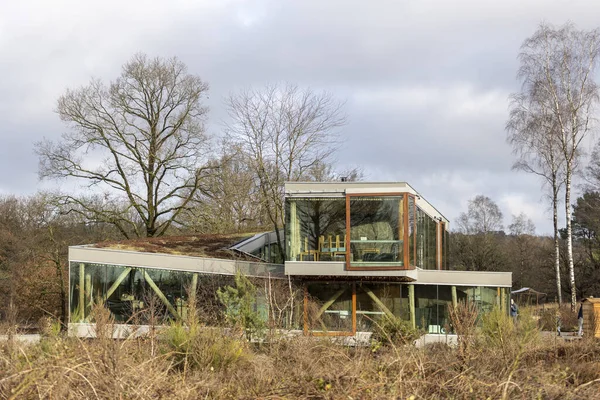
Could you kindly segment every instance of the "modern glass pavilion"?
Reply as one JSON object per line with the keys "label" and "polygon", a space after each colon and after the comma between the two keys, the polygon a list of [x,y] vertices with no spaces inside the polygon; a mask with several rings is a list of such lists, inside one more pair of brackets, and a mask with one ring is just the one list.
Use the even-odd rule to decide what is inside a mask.
{"label": "modern glass pavilion", "polygon": [[[190,301],[200,302],[200,307],[217,307],[215,293],[218,288],[233,284],[233,275],[239,271],[257,280],[284,279],[299,288],[302,299],[298,299],[285,328],[307,334],[349,336],[371,331],[373,324],[386,317],[400,318],[430,333],[448,333],[450,328],[447,309],[461,301],[470,301],[485,312],[496,306],[508,308],[511,273],[449,271],[447,262],[448,220],[406,183],[331,182],[327,183],[289,183],[285,185],[286,224],[283,234],[286,252],[285,265],[265,263],[275,249],[276,234],[272,233],[259,234],[230,246],[229,259],[85,246],[70,247],[70,324],[74,334],[87,335],[93,302],[101,301],[107,305],[118,323],[147,324],[149,299],[158,303],[159,314],[165,319],[185,318]],[[256,300],[256,310],[268,316],[269,308],[260,290]]]}
{"label": "modern glass pavilion", "polygon": [[448,243],[448,220],[407,183],[336,182],[332,183],[289,183],[285,185],[286,201],[286,250],[285,273],[304,283],[306,297],[304,332],[350,335],[369,330],[378,319],[387,315],[406,320],[430,333],[446,333],[449,328],[448,307],[463,301],[473,302],[484,312],[496,306],[507,309],[511,282],[511,273],[448,271],[447,251]]}

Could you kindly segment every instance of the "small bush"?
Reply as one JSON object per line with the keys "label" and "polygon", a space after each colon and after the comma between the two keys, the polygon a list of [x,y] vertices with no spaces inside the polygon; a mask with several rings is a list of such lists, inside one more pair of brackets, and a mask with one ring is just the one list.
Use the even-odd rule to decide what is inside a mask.
{"label": "small bush", "polygon": [[247,341],[224,334],[223,329],[209,328],[202,329],[198,326],[185,326],[180,322],[173,322],[171,326],[163,331],[161,337],[165,352],[173,362],[175,367],[185,370],[189,368],[201,370],[224,370],[233,364],[250,358],[250,349]]}
{"label": "small bush", "polygon": [[424,332],[418,329],[413,328],[410,322],[397,318],[395,318],[385,315],[374,322],[374,328],[372,336],[373,344],[376,348],[382,345],[395,345],[400,344],[402,345],[412,343],[421,336]]}

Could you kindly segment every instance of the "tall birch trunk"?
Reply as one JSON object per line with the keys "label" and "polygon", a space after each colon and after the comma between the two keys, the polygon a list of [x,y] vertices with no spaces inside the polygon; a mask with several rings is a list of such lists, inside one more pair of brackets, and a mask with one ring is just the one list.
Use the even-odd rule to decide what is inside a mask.
{"label": "tall birch trunk", "polygon": [[576,307],[576,289],[573,258],[572,239],[572,225],[571,223],[572,215],[570,199],[571,191],[571,183],[572,167],[571,163],[567,163],[566,176],[565,205],[565,209],[567,232],[567,250],[569,274],[569,278],[571,294],[571,309],[574,311]]}
{"label": "tall birch trunk", "polygon": [[558,301],[559,305],[562,304],[561,276],[560,273],[560,249],[559,245],[558,222],[558,193],[556,179],[553,179],[553,196],[552,200],[553,212],[554,243],[554,257],[556,278],[557,296]]}

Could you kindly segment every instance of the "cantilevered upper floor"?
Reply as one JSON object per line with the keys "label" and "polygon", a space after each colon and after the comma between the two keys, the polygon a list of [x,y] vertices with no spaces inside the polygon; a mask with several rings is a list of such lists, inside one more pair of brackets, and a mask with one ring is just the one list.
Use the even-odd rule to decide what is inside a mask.
{"label": "cantilevered upper floor", "polygon": [[323,263],[334,263],[339,268],[342,262],[345,271],[402,271],[419,269],[436,270],[447,269],[448,220],[406,182],[294,182],[285,184],[286,230],[286,274],[302,275],[302,268],[294,268],[294,263],[305,264],[309,269],[308,263],[319,263],[323,268],[323,275],[327,275],[327,267]]}

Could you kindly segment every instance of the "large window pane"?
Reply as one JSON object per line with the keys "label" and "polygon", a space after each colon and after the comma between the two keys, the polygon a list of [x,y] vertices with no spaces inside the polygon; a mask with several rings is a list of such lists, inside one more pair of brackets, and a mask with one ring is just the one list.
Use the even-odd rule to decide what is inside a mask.
{"label": "large window pane", "polygon": [[416,262],[415,258],[416,256],[415,252],[416,244],[416,210],[415,199],[413,195],[408,195],[408,226],[409,244],[408,248],[409,254],[409,265],[412,267],[416,266],[415,262]]}
{"label": "large window pane", "polygon": [[417,210],[417,266],[424,269],[437,269],[436,261],[437,237],[437,224],[435,220],[418,207]]}
{"label": "large window pane", "polygon": [[106,266],[102,264],[78,263],[71,263],[70,280],[70,300],[71,322],[89,322],[90,315],[94,302],[103,301],[103,294],[106,289]]}
{"label": "large window pane", "polygon": [[404,213],[403,196],[385,196],[377,197],[360,196],[350,198],[350,222],[351,266],[356,267],[402,267],[404,263],[403,241],[404,237]]}
{"label": "large window pane", "polygon": [[466,301],[474,303],[482,314],[491,311],[496,306],[500,306],[500,297],[501,289],[494,287],[484,287],[480,286],[472,287],[461,287],[459,286],[456,288],[457,292],[457,301]]}
{"label": "large window pane", "polygon": [[308,296],[307,309],[305,310],[308,322],[308,329],[312,331],[335,332],[352,332],[352,284],[348,283],[313,283],[307,285]]}
{"label": "large window pane", "polygon": [[286,221],[287,261],[345,261],[346,247],[346,203],[344,198],[291,198],[286,200]]}
{"label": "large window pane", "polygon": [[410,321],[410,313],[408,299],[408,289],[407,285],[395,284],[361,283],[357,288],[356,299],[357,331],[372,331],[375,324],[381,324],[385,318],[393,317]]}

